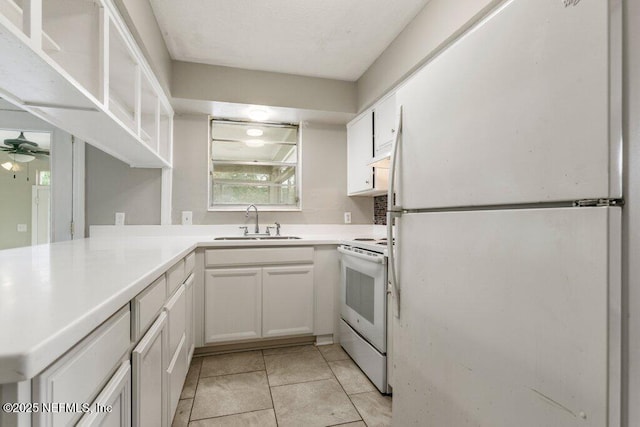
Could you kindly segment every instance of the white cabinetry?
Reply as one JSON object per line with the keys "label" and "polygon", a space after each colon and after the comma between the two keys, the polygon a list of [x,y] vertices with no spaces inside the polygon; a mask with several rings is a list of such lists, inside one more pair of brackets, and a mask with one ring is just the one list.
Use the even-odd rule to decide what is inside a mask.
{"label": "white cabinetry", "polygon": [[[33,402],[46,403],[66,403],[70,405],[75,404],[89,403],[93,401],[108,381],[123,359],[127,357],[130,346],[130,311],[127,305],[60,359],[33,380]],[[34,425],[41,426],[64,426],[74,424],[79,420],[82,413],[78,407],[78,411],[39,412],[33,414]]]}
{"label": "white cabinetry", "polygon": [[113,0],[0,0],[0,93],[2,97],[41,118],[97,147],[132,166],[143,167],[171,167],[173,111],[167,96],[119,13]]}
{"label": "white cabinetry", "polygon": [[397,118],[395,96],[393,92],[374,106],[374,158],[380,158],[390,155],[392,143],[395,136],[397,123]]}
{"label": "white cabinetry", "polygon": [[[388,169],[370,166],[374,153],[374,110],[369,110],[347,125],[347,138],[348,196],[373,196],[386,193],[388,186]],[[387,129],[385,125],[379,128],[375,127],[382,134],[391,134],[392,128]],[[382,109],[384,113],[383,118],[391,115],[391,108],[388,104]],[[379,146],[381,151],[391,146]]]}
{"label": "white cabinetry", "polygon": [[194,295],[195,297],[194,288],[194,276],[192,273],[185,283],[186,301],[186,324],[185,341],[187,357],[187,360],[190,361],[193,355],[195,347],[195,306]]}
{"label": "white cabinetry", "polygon": [[212,343],[226,341],[261,338],[262,298],[261,268],[232,268],[225,269],[206,270],[205,283],[205,342]]}
{"label": "white cabinetry", "polygon": [[313,333],[314,315],[314,297],[313,266],[288,266],[284,267],[265,267],[262,272],[262,300],[263,304],[262,323],[262,337],[273,337]]}
{"label": "white cabinetry", "polygon": [[168,352],[167,315],[163,311],[134,350],[132,355],[133,367],[133,425],[142,427],[150,426],[166,427],[168,424],[166,407],[167,387],[165,374],[168,364]]}
{"label": "white cabinetry", "polygon": [[347,141],[348,145],[347,150],[348,172],[348,195],[352,195],[364,192],[373,189],[374,185],[373,169],[367,164],[373,154],[373,113],[369,110],[368,112],[347,125]]}
{"label": "white cabinetry", "polygon": [[310,247],[289,247],[285,248],[221,249],[207,250],[205,256],[206,264],[204,297],[205,301],[205,343],[213,343],[305,334],[312,334],[314,330],[314,284],[313,271],[314,249]]}
{"label": "white cabinetry", "polygon": [[95,426],[106,427],[131,427],[131,368],[129,360],[125,360],[122,364],[100,394],[92,404],[91,407],[92,412],[85,415],[76,426],[83,427]]}

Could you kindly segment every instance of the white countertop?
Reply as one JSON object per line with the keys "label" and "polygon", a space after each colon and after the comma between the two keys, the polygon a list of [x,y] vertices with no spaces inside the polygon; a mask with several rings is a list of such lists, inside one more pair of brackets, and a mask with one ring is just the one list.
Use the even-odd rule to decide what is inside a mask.
{"label": "white countertop", "polygon": [[129,236],[101,237],[0,251],[0,384],[17,382],[32,378],[76,344],[123,306],[177,261],[198,247],[276,246],[337,244],[363,234],[362,230],[353,228],[350,233],[343,230],[333,234],[323,233],[301,235],[301,240],[267,241],[213,241],[213,235],[166,236]]}

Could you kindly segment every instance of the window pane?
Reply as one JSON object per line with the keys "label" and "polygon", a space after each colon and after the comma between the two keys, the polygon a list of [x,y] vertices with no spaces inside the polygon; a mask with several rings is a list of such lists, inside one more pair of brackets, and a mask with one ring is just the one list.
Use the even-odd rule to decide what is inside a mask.
{"label": "window pane", "polygon": [[[237,161],[266,162],[282,162],[295,164],[297,161],[297,148],[295,145],[272,142],[268,142],[261,146],[253,146],[249,145],[245,142],[227,141],[222,141],[214,140],[212,148],[212,160]],[[253,142],[248,143],[253,145]]]}
{"label": "window pane", "polygon": [[210,178],[211,182],[210,206],[246,205],[250,204],[295,207],[299,206],[299,189],[297,181],[298,154],[298,127],[293,125],[279,125],[259,123],[233,122],[211,120]]}

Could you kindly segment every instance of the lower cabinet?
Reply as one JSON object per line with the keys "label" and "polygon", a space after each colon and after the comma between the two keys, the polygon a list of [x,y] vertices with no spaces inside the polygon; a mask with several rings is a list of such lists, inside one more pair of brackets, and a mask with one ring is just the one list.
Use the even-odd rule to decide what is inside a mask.
{"label": "lower cabinet", "polygon": [[195,312],[194,310],[195,306],[194,295],[195,297],[194,288],[194,276],[192,273],[185,283],[186,301],[186,320],[185,343],[187,358],[187,364],[189,363],[194,353],[195,347]]}
{"label": "lower cabinet", "polygon": [[92,402],[99,396],[106,384],[110,383],[114,372],[118,370],[123,360],[128,358],[130,343],[131,316],[128,304],[52,365],[32,380],[32,402],[70,405],[68,410],[34,412],[31,423],[36,426],[60,426],[75,425],[83,414],[80,405]]}
{"label": "lower cabinet", "polygon": [[288,266],[286,267],[264,267],[262,273],[262,337],[273,337],[313,333],[314,309],[314,295],[313,266]]}
{"label": "lower cabinet", "polygon": [[207,270],[205,281],[205,342],[210,343],[257,338],[261,337],[262,299],[262,268],[230,268],[224,269]]}
{"label": "lower cabinet", "polygon": [[131,365],[127,359],[120,367],[91,406],[91,413],[86,414],[77,425],[81,427],[98,426],[104,427],[109,426],[127,427],[131,426]]}
{"label": "lower cabinet", "polygon": [[133,351],[132,357],[133,369],[133,404],[132,413],[134,426],[166,427],[169,423],[166,400],[167,396],[166,372],[168,365],[168,347],[167,316],[163,311]]}
{"label": "lower cabinet", "polygon": [[[205,343],[211,343],[310,334],[314,333],[314,303],[313,250],[311,249],[304,265],[279,265],[259,267],[237,267],[207,269],[205,273]],[[270,249],[255,249],[256,259],[255,264],[260,265],[261,261],[258,256]],[[243,264],[247,262],[246,249],[242,257],[227,256],[227,259],[239,259]],[[269,259],[269,263],[274,263],[268,255],[261,259]],[[286,264],[286,258],[280,262]]]}

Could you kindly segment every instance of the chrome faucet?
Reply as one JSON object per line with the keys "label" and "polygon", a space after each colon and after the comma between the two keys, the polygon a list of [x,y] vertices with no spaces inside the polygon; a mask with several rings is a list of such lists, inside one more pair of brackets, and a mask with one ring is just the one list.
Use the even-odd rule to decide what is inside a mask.
{"label": "chrome faucet", "polygon": [[246,211],[245,217],[249,218],[249,212],[251,208],[254,208],[255,212],[255,220],[256,218],[255,225],[255,229],[254,233],[257,234],[259,234],[259,220],[258,211],[257,207],[253,204],[249,206]]}

